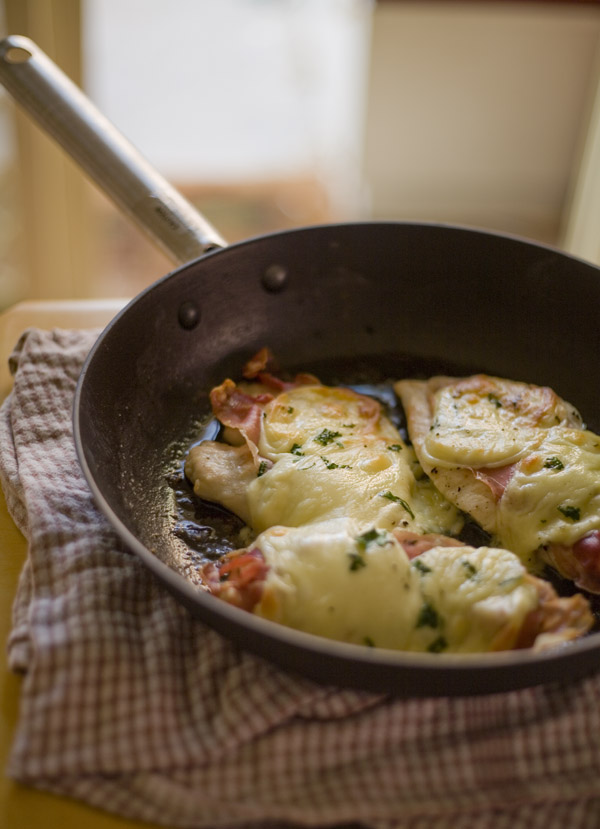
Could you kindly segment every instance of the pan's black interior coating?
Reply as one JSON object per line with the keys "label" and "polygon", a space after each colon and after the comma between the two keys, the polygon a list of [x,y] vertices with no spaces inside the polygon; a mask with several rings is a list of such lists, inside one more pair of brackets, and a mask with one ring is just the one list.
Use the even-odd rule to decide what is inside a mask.
{"label": "pan's black interior coating", "polygon": [[[208,412],[207,391],[227,376],[236,377],[247,358],[267,344],[283,366],[312,371],[325,382],[372,383],[457,368],[462,372],[480,371],[552,387],[581,411],[591,427],[599,423],[600,269],[551,249],[510,237],[461,228],[405,223],[366,223],[300,229],[251,240],[209,254],[162,279],[135,299],[105,330],[85,365],[75,400],[75,438],[82,466],[98,503],[124,540],[192,612],[240,645],[318,681],[404,694],[481,693],[562,679],[600,667],[600,633],[551,655],[512,654],[463,662],[428,655],[426,660],[333,643],[292,632],[227,606],[194,585],[194,547],[203,547],[202,530],[190,546],[191,526],[172,531],[181,518],[172,479]],[[281,291],[265,290],[262,276],[276,265],[289,275]],[[195,325],[183,325],[189,307],[195,308]]]}

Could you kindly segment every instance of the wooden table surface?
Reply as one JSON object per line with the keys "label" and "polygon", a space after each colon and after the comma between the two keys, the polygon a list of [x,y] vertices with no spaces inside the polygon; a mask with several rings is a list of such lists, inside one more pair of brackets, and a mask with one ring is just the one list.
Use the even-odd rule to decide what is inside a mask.
{"label": "wooden table surface", "polygon": [[[7,777],[5,771],[19,710],[20,679],[8,670],[5,645],[10,631],[12,605],[20,572],[27,553],[27,543],[8,513],[3,494],[0,493],[0,640],[2,644],[0,654],[0,825],[4,829],[120,829],[148,827],[147,823],[121,819],[75,801],[42,792],[16,783]],[[3,399],[10,390],[10,377],[6,364],[8,355],[23,330],[29,327],[50,328],[92,328],[104,326],[124,304],[126,300],[100,300],[96,301],[48,302],[33,302],[21,303],[0,316],[0,394]]]}

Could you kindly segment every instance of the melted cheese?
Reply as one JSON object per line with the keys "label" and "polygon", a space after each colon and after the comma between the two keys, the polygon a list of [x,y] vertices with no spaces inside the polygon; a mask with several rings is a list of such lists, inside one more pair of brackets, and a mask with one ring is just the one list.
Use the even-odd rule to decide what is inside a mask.
{"label": "melted cheese", "polygon": [[516,462],[538,446],[546,429],[559,425],[581,426],[580,415],[549,388],[525,384],[482,375],[477,376],[443,386],[434,396],[432,426],[424,441],[423,448],[429,462],[442,466],[485,467],[501,467]]}
{"label": "melted cheese", "polygon": [[536,450],[518,464],[498,505],[497,534],[502,543],[522,556],[549,542],[571,545],[590,531],[600,529],[600,437],[589,431],[556,427],[544,431],[542,440]]}
{"label": "melted cheese", "polygon": [[518,422],[494,397],[473,393],[458,395],[450,388],[445,388],[438,392],[432,426],[424,442],[424,450],[432,463],[445,466],[489,467],[509,465],[522,457],[537,443],[539,430],[532,424]]}
{"label": "melted cheese", "polygon": [[536,588],[527,578],[527,572],[517,556],[507,550],[484,547],[448,548],[436,547],[424,553],[417,560],[432,570],[423,575],[421,590],[426,602],[437,609],[441,618],[441,634],[447,641],[449,650],[459,652],[476,652],[494,649],[494,640],[508,628],[515,638],[526,615],[538,606],[539,600]]}
{"label": "melted cheese", "polygon": [[389,420],[381,415],[380,405],[375,401],[344,387],[312,386],[300,386],[278,395],[265,409],[258,449],[262,457],[274,460],[281,454],[290,452],[293,446],[299,446],[304,454],[317,454],[340,444],[357,443],[365,436],[375,437],[392,442],[401,442],[398,434]]}
{"label": "melted cheese", "polygon": [[392,423],[381,414],[379,403],[348,390],[323,386],[303,386],[282,394],[266,407],[263,418],[259,446],[260,455],[274,464],[270,469],[252,481],[246,490],[250,523],[257,533],[275,525],[296,526],[348,515],[362,524],[374,524],[387,530],[400,525],[421,532],[457,533],[463,524],[457,510],[444,499],[427,479],[418,482],[414,474],[419,468],[413,450],[404,443]]}
{"label": "melted cheese", "polygon": [[293,529],[275,526],[259,536],[254,545],[261,549],[270,569],[261,601],[253,612],[264,617],[307,632],[342,641],[401,650],[468,653],[490,650],[497,635],[508,626],[517,632],[526,614],[538,605],[537,589],[525,581],[525,570],[517,557],[506,551],[471,547],[433,548],[411,562],[398,542],[385,530],[365,535],[356,521],[344,518]]}

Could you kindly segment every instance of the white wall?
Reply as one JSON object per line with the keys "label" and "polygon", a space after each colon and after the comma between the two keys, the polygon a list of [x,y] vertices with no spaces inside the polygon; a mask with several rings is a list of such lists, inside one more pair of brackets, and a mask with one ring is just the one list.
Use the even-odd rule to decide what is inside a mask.
{"label": "white wall", "polygon": [[83,0],[86,91],[109,117],[167,177],[178,182],[225,183],[290,177],[318,173],[343,181],[350,173],[356,187],[360,161],[371,2],[367,0],[142,0]]}
{"label": "white wall", "polygon": [[600,9],[579,4],[388,2],[377,5],[373,20],[368,112],[365,128],[364,172],[367,202],[374,217],[448,221],[485,226],[552,241],[556,240],[580,151],[597,77],[596,58],[600,34]]}

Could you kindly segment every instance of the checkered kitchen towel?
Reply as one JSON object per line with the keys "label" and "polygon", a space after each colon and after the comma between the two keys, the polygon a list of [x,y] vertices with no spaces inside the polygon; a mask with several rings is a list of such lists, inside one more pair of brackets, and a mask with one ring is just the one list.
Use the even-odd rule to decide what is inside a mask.
{"label": "checkered kitchen towel", "polygon": [[480,697],[394,700],[370,694],[322,687],[299,679],[239,650],[190,616],[121,544],[94,506],[76,460],[71,431],[71,405],[76,378],[94,335],[88,332],[31,330],[22,337],[11,359],[16,385],[1,411],[0,458],[2,482],[11,512],[30,544],[14,607],[14,624],[8,645],[11,668],[23,673],[21,711],[7,774],[23,783],[76,798],[115,813],[171,827],[321,827],[353,825],[418,829],[536,829],[596,829],[600,824],[600,675],[562,685]]}

